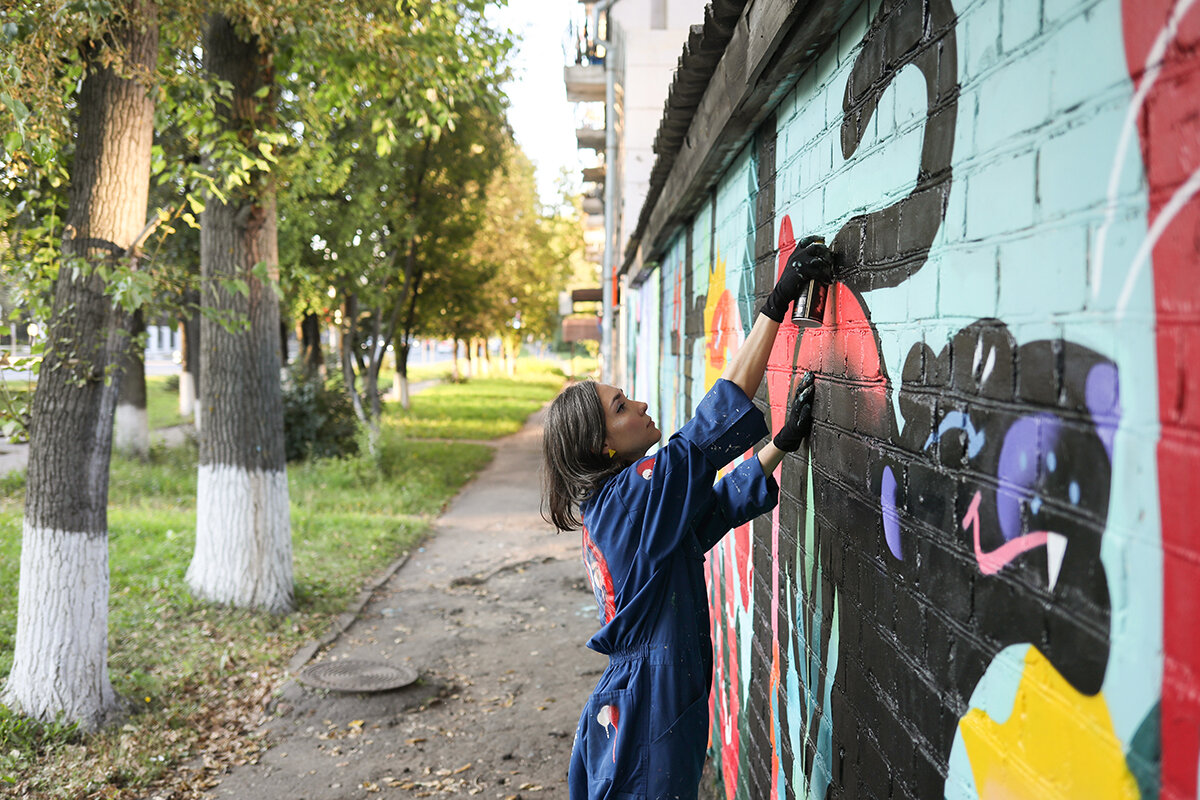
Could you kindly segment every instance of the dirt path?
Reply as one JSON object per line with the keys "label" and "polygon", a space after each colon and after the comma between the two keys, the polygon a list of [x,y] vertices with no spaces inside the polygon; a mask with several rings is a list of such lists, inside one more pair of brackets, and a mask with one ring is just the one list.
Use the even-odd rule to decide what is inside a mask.
{"label": "dirt path", "polygon": [[255,764],[237,767],[212,790],[214,797],[313,800],[384,797],[566,798],[565,772],[579,710],[605,664],[605,659],[583,646],[597,625],[595,606],[578,557],[578,535],[558,535],[538,516],[540,412],[519,433],[498,441],[495,460],[451,504],[425,545],[374,592],[351,625],[314,660],[357,658],[412,665],[422,678],[409,688],[373,694],[329,692],[289,682],[274,705],[275,717],[265,725],[268,747]]}

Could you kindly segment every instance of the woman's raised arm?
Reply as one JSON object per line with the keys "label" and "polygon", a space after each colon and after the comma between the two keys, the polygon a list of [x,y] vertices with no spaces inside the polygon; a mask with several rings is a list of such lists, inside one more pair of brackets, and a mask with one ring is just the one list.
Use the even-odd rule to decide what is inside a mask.
{"label": "woman's raised arm", "polygon": [[749,336],[727,365],[721,377],[739,386],[748,397],[753,398],[762,379],[780,323],[759,312]]}

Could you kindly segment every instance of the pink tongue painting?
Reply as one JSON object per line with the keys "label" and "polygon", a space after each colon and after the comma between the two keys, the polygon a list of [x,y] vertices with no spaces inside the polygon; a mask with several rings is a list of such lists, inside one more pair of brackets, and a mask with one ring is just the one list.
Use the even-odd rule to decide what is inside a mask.
{"label": "pink tongue painting", "polygon": [[971,529],[973,533],[973,541],[976,560],[982,574],[987,575],[994,574],[1021,554],[1037,547],[1045,546],[1047,550],[1048,568],[1047,582],[1051,590],[1055,588],[1066,548],[1066,537],[1061,534],[1050,531],[1033,531],[1010,540],[994,550],[985,552],[981,546],[980,535],[979,507],[982,494],[977,490],[962,522],[964,530]]}

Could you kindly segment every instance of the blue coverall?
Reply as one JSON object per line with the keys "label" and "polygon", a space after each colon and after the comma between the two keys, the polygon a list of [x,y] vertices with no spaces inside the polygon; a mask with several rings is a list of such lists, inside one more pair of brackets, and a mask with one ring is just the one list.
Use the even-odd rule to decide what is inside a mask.
{"label": "blue coverall", "polygon": [[582,713],[576,734],[568,775],[571,800],[663,800],[696,798],[708,738],[712,651],[704,573],[704,554],[730,530],[775,507],[779,489],[755,459],[748,459],[714,485],[717,471],[769,433],[762,415],[737,385],[720,379],[702,400],[694,417],[659,450],[620,473],[581,505],[584,560],[604,624],[586,646],[609,656],[609,663]]}

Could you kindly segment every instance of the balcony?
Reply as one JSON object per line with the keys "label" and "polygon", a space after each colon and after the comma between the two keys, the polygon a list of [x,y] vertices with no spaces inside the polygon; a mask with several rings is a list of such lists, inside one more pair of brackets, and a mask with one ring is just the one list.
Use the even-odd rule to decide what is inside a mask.
{"label": "balcony", "polygon": [[605,165],[590,167],[583,168],[582,173],[584,182],[589,182],[602,183],[605,179]]}
{"label": "balcony", "polygon": [[606,98],[606,86],[605,67],[601,64],[574,64],[564,67],[564,78],[568,102],[604,102]]}
{"label": "balcony", "polygon": [[592,340],[599,341],[601,331],[599,318],[594,316],[575,316],[562,319],[562,334],[564,342],[571,342]]}
{"label": "balcony", "polygon": [[605,149],[605,130],[602,128],[581,127],[576,130],[579,149],[589,149],[600,152]]}

